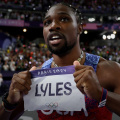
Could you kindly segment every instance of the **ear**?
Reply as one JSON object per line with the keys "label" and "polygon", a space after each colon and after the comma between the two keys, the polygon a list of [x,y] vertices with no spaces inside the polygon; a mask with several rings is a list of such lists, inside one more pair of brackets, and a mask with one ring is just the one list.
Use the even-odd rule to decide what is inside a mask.
{"label": "ear", "polygon": [[82,34],[83,29],[83,25],[82,24],[78,24],[78,34]]}

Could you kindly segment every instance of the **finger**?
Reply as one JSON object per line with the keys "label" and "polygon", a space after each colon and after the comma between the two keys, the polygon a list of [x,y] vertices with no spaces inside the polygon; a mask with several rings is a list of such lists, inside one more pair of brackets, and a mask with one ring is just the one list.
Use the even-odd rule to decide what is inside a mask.
{"label": "finger", "polygon": [[[78,89],[84,94],[85,94],[84,89],[85,88],[81,86],[80,85]],[[77,86],[77,85],[76,84],[76,86]]]}
{"label": "finger", "polygon": [[91,70],[94,71],[94,68],[90,66],[80,65],[81,66],[76,66],[76,70],[73,74],[74,78],[75,77],[80,74],[87,71],[87,70]]}
{"label": "finger", "polygon": [[17,82],[13,83],[12,83],[10,87],[10,90],[8,91],[13,91],[14,93],[15,94],[19,96],[20,96],[21,93],[27,94],[28,93],[28,89],[24,86]]}
{"label": "finger", "polygon": [[80,65],[79,61],[75,61],[74,60],[73,65],[76,66]]}
{"label": "finger", "polygon": [[78,81],[76,85],[77,88],[84,94],[85,94],[84,89],[84,81],[83,83],[84,79],[85,78],[80,78],[82,79]]}
{"label": "finger", "polygon": [[25,80],[30,86],[31,84],[31,75],[29,71],[24,71],[23,73],[19,72],[21,73],[18,73],[18,77]]}
{"label": "finger", "polygon": [[29,71],[25,71],[17,73],[19,77],[21,77],[23,79],[29,78],[30,80],[31,76],[31,75]]}
{"label": "finger", "polygon": [[36,68],[38,67],[34,66],[28,71],[32,71],[38,69]]}
{"label": "finger", "polygon": [[17,82],[14,86],[14,92],[16,93],[21,92],[25,94],[29,94],[28,93],[29,90],[24,86],[18,83]]}
{"label": "finger", "polygon": [[74,80],[76,83],[81,80],[82,76],[83,78],[84,73],[82,73],[78,75],[74,78]]}
{"label": "finger", "polygon": [[75,67],[75,69],[76,71],[80,69],[85,68],[85,65],[81,65],[78,61],[74,61],[73,64]]}
{"label": "finger", "polygon": [[77,66],[80,66],[80,63],[78,61],[74,61],[73,64],[75,67],[75,71],[79,70],[77,68]]}
{"label": "finger", "polygon": [[23,86],[29,91],[31,88],[27,81],[24,80],[20,78],[16,80],[18,81],[17,82]]}
{"label": "finger", "polygon": [[86,70],[86,68],[82,69],[78,71],[75,71],[73,74],[74,77],[76,77],[81,74],[85,72]]}
{"label": "finger", "polygon": [[30,85],[32,84],[29,84],[26,80],[22,79],[16,74],[16,76],[15,74],[12,80],[12,84],[14,85],[18,83],[25,87],[26,87],[27,90],[30,90],[31,89]]}

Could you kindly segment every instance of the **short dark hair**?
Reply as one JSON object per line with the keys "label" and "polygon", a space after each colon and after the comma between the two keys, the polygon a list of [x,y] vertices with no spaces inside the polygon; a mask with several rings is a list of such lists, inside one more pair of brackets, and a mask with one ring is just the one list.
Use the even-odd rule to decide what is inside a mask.
{"label": "short dark hair", "polygon": [[69,7],[75,14],[77,21],[77,23],[82,24],[82,19],[81,21],[82,16],[81,12],[73,6],[69,4],[64,2],[60,2],[60,3],[53,4],[52,6],[48,6],[50,7],[48,8],[46,13],[45,12],[45,16],[47,12],[48,12],[51,7],[59,5],[63,5]]}

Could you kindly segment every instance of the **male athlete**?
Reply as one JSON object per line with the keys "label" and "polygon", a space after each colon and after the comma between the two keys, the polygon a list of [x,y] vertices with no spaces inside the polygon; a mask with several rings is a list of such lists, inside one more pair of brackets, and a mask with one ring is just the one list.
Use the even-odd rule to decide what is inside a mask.
{"label": "male athlete", "polygon": [[[45,41],[49,49],[53,53],[53,57],[44,63],[41,67],[41,69],[52,68],[61,66],[65,66],[74,65],[75,67],[75,72],[73,73],[74,79],[76,83],[77,88],[85,95],[85,99],[86,107],[88,112],[88,116],[86,117],[83,111],[71,111],[73,112],[65,111],[43,111],[37,110],[38,114],[39,120],[112,120],[112,112],[113,112],[120,116],[120,65],[117,63],[112,61],[108,61],[98,56],[90,54],[83,52],[80,48],[79,41],[82,30],[79,12],[71,6],[61,3],[51,6],[44,17],[44,22],[43,33]],[[27,95],[31,85],[31,75],[29,71],[25,71],[14,75],[10,87],[9,92],[3,96],[3,101],[0,107],[0,120],[16,120],[24,113],[24,108],[23,95]],[[32,67],[31,70],[37,69],[36,67]]]}

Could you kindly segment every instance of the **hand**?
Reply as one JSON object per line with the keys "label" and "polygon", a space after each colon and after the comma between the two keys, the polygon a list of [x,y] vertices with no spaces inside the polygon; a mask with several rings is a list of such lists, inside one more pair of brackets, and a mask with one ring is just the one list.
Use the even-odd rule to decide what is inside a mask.
{"label": "hand", "polygon": [[75,66],[75,73],[73,74],[74,78],[74,80],[76,83],[77,88],[84,94],[85,94],[91,99],[95,99],[99,102],[101,98],[102,92],[102,87],[101,87],[96,74],[93,68],[94,67],[89,66],[81,65],[80,64],[78,61],[74,61],[74,63],[73,63]]}
{"label": "hand", "polygon": [[[31,87],[31,75],[29,71],[23,71],[25,72],[20,72],[18,73],[13,75],[13,76],[9,90],[9,94],[7,99],[9,103],[13,104],[17,103],[21,100],[22,100],[24,93],[25,95],[29,93],[27,92],[31,89],[30,85]],[[35,70],[36,70],[36,67],[32,67],[30,70],[30,71]]]}

